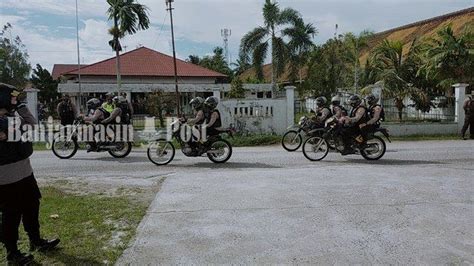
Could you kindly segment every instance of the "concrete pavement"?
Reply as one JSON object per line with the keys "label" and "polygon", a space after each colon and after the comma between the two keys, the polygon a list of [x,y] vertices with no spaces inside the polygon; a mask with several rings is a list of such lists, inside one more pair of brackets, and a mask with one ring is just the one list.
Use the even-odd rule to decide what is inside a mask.
{"label": "concrete pavement", "polygon": [[[133,175],[167,176],[139,228],[137,238],[120,259],[118,264],[201,264],[212,263],[259,264],[290,263],[319,264],[419,264],[474,263],[474,141],[427,141],[423,142],[398,142],[388,145],[389,150],[380,162],[370,163],[357,156],[344,157],[332,153],[324,161],[313,163],[305,159],[301,152],[287,153],[281,147],[238,148],[229,162],[223,165],[212,164],[205,158],[186,158],[179,153],[170,166],[158,167],[146,164],[146,157],[131,164]],[[111,160],[111,164],[123,170],[122,165]]]}

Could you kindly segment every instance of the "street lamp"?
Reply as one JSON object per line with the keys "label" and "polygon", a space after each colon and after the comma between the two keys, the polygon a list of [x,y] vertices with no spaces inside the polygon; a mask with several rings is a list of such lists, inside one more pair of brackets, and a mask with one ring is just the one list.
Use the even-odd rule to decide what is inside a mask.
{"label": "street lamp", "polygon": [[173,10],[172,6],[172,2],[174,2],[174,0],[165,0],[166,5],[167,7],[167,11],[171,12],[170,13],[171,26],[172,42],[173,56],[174,68],[175,88],[177,104],[177,113],[179,118],[181,115],[181,110],[180,95],[178,87],[178,79],[177,68],[176,53],[174,35],[174,30],[173,21],[172,10]]}

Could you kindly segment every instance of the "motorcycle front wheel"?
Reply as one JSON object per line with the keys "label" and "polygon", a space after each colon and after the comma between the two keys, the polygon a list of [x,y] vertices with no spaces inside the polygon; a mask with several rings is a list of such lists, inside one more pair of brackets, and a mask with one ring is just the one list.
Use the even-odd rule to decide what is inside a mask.
{"label": "motorcycle front wheel", "polygon": [[232,148],[231,144],[227,141],[223,139],[219,139],[221,140],[214,141],[211,145],[210,143],[210,149],[207,153],[208,158],[213,162],[216,163],[223,163],[227,162],[230,158],[232,154]]}
{"label": "motorcycle front wheel", "polygon": [[110,149],[109,154],[115,158],[124,158],[129,155],[132,149],[132,143],[130,142],[118,142],[117,144],[116,142],[116,148],[113,150],[111,150]]}
{"label": "motorcycle front wheel", "polygon": [[169,164],[174,158],[175,154],[175,150],[174,145],[170,142],[163,139],[161,139],[150,143],[147,150],[147,156],[150,161],[154,164],[160,166]]}
{"label": "motorcycle front wheel", "polygon": [[295,151],[299,149],[302,143],[302,136],[298,132],[294,130],[290,130],[284,134],[282,138],[282,142],[281,142],[284,149],[290,152],[291,152]]}
{"label": "motorcycle front wheel", "polygon": [[378,160],[383,157],[386,151],[386,144],[384,140],[380,137],[376,136],[374,136],[367,140],[367,141],[363,148],[360,151],[362,156],[367,160]]}
{"label": "motorcycle front wheel", "polygon": [[320,137],[310,137],[304,142],[303,147],[303,153],[306,158],[311,161],[319,161],[323,159],[327,156],[328,153],[330,148],[328,143],[324,138]]}
{"label": "motorcycle front wheel", "polygon": [[61,159],[68,159],[74,156],[78,150],[79,146],[76,139],[72,139],[68,140],[64,139],[64,137],[58,137],[54,139],[53,138],[52,146],[52,150],[55,156]]}

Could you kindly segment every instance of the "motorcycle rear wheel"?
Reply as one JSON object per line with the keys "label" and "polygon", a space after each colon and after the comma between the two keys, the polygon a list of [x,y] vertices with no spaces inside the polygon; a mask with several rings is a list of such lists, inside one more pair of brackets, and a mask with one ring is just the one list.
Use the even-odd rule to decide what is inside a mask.
{"label": "motorcycle rear wheel", "polygon": [[121,149],[111,150],[110,149],[109,154],[115,158],[124,158],[129,155],[132,149],[132,143],[130,142],[119,142],[121,143],[116,143],[117,146],[121,145]]}
{"label": "motorcycle rear wheel", "polygon": [[217,163],[224,163],[228,161],[231,157],[232,153],[232,145],[227,141],[223,139],[219,139],[221,140],[214,141],[211,145],[210,143],[210,149],[207,154],[208,157],[212,162]]}
{"label": "motorcycle rear wheel", "polygon": [[[380,137],[376,136],[374,136],[367,140],[367,142],[364,147],[360,151],[361,155],[367,160],[372,161],[378,160],[383,157],[386,151],[386,144],[384,140]],[[374,148],[375,146],[377,149],[374,153],[373,150],[369,150],[369,149]]]}
{"label": "motorcycle rear wheel", "polygon": [[306,158],[311,161],[319,161],[323,159],[327,156],[328,153],[330,148],[328,143],[324,138],[314,136],[316,137],[311,137],[306,140],[303,145],[303,153]]}

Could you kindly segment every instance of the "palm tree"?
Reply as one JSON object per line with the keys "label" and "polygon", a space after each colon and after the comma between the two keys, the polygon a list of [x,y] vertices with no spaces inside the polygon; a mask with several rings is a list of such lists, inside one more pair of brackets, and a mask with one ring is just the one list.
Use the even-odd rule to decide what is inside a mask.
{"label": "palm tree", "polygon": [[450,25],[437,32],[437,38],[430,39],[428,46],[425,51],[425,55],[428,60],[422,69],[427,77],[435,77],[441,80],[439,86],[446,88],[450,88],[453,83],[458,82],[472,82],[474,78],[474,32],[470,31],[467,31],[457,37],[454,33]]}
{"label": "palm tree", "polygon": [[144,5],[140,4],[134,0],[106,0],[110,7],[107,11],[110,20],[113,20],[113,27],[109,29],[109,33],[113,36],[113,39],[109,41],[109,44],[116,53],[117,88],[120,92],[121,85],[120,64],[120,59],[119,54],[122,48],[119,40],[127,34],[133,34],[140,30],[144,30],[149,28],[148,8]]}
{"label": "palm tree", "polygon": [[305,25],[304,20],[300,19],[296,21],[294,26],[283,30],[283,34],[289,38],[288,46],[290,50],[290,64],[291,76],[294,77],[298,76],[300,85],[302,82],[302,70],[303,66],[307,65],[308,57],[309,53],[315,46],[312,40],[317,33],[317,29],[310,23]]}
{"label": "palm tree", "polygon": [[[412,44],[410,49],[407,54],[403,57],[403,44],[399,41],[394,41],[384,40],[381,45],[374,50],[374,55],[372,59],[379,74],[378,75],[379,80],[383,82],[383,94],[390,98],[394,98],[394,103],[398,111],[399,120],[402,121],[402,113],[405,106],[403,102],[405,98],[411,95],[415,90],[411,81],[412,75],[417,71],[413,68],[414,64],[414,60],[416,56],[417,48],[414,41]],[[362,92],[367,94],[368,87],[365,87]]]}
{"label": "palm tree", "polygon": [[264,25],[256,28],[246,34],[241,41],[240,50],[241,54],[244,55],[246,60],[252,59],[253,66],[255,67],[258,80],[259,79],[263,79],[263,65],[270,45],[271,53],[271,60],[272,68],[271,75],[273,87],[276,85],[276,78],[280,76],[284,71],[286,66],[289,50],[283,38],[280,27],[283,27],[288,24],[295,24],[301,17],[299,13],[294,9],[288,8],[280,10],[278,3],[274,3],[270,0],[266,0],[263,9]]}
{"label": "palm tree", "polygon": [[346,50],[346,56],[345,54],[346,59],[353,65],[354,79],[354,90],[357,94],[359,83],[359,73],[360,63],[359,59],[362,51],[368,47],[368,42],[370,38],[373,34],[373,32],[366,30],[357,35],[352,34],[354,33],[348,33],[344,35],[344,42]]}

